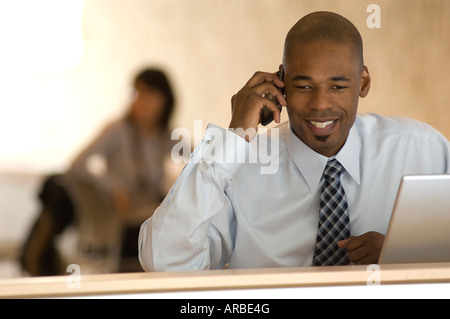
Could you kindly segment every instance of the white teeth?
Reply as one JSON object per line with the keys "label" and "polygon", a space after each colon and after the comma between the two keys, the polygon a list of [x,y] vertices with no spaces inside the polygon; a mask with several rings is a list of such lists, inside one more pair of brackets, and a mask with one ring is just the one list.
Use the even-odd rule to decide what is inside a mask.
{"label": "white teeth", "polygon": [[312,121],[308,121],[316,127],[321,129],[325,128],[333,123],[335,121],[320,122]]}

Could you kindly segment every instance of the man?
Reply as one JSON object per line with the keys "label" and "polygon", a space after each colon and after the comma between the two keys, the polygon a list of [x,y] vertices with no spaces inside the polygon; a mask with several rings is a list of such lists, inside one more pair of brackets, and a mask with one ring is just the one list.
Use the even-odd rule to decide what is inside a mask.
{"label": "man", "polygon": [[[241,268],[354,264],[368,264],[377,262],[387,229],[401,177],[406,174],[427,174],[450,173],[450,146],[447,139],[426,124],[403,118],[391,118],[374,115],[357,115],[358,98],[367,96],[370,86],[369,69],[364,65],[362,41],[359,32],[347,19],[331,12],[316,12],[303,17],[287,34],[281,68],[283,75],[281,79],[274,73],[257,72],[232,99],[233,114],[228,131],[211,125],[207,128],[204,139],[191,156],[191,162],[187,165],[170,192],[151,218],[142,225],[140,236],[140,258],[143,268],[148,271],[170,271],[211,269],[224,267]],[[248,160],[255,141],[266,139],[271,149],[271,158],[278,160],[278,169],[270,174],[261,174],[261,161],[255,163]],[[272,111],[274,119],[279,124],[281,111],[279,105],[286,107],[290,122],[279,125],[267,135],[255,135],[264,107]],[[242,157],[246,155],[244,163],[235,159]]]}

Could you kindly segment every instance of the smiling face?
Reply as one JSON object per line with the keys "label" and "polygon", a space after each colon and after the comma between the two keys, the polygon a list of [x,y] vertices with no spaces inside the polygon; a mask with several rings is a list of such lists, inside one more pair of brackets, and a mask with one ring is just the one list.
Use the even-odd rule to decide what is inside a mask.
{"label": "smiling face", "polygon": [[356,117],[359,97],[365,97],[369,91],[370,83],[370,76],[366,67],[361,67],[357,56],[353,54],[351,46],[328,41],[316,41],[305,44],[298,43],[291,45],[286,53],[284,64],[285,76],[284,80],[289,119],[294,133],[313,150],[325,156],[329,157],[337,154],[344,144],[355,121]]}

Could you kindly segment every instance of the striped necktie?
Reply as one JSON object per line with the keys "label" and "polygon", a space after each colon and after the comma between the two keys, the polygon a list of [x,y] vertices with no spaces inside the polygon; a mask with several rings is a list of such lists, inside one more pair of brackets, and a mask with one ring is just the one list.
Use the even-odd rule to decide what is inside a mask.
{"label": "striped necktie", "polygon": [[313,260],[313,266],[342,265],[349,264],[348,255],[346,250],[338,247],[336,242],[350,237],[349,211],[344,190],[340,181],[340,176],[343,170],[342,165],[335,159],[329,160],[323,174],[323,184],[320,199],[320,209],[318,230]]}

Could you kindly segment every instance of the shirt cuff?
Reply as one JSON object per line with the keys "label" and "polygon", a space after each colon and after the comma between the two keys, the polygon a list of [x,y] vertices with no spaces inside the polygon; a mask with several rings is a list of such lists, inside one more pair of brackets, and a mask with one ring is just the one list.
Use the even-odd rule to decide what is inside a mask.
{"label": "shirt cuff", "polygon": [[200,163],[205,162],[209,164],[217,163],[232,176],[236,173],[243,163],[246,163],[249,157],[250,145],[247,141],[230,130],[219,127],[213,124],[209,124],[206,129],[204,138],[200,144],[196,148],[193,153],[192,159],[196,163]]}

